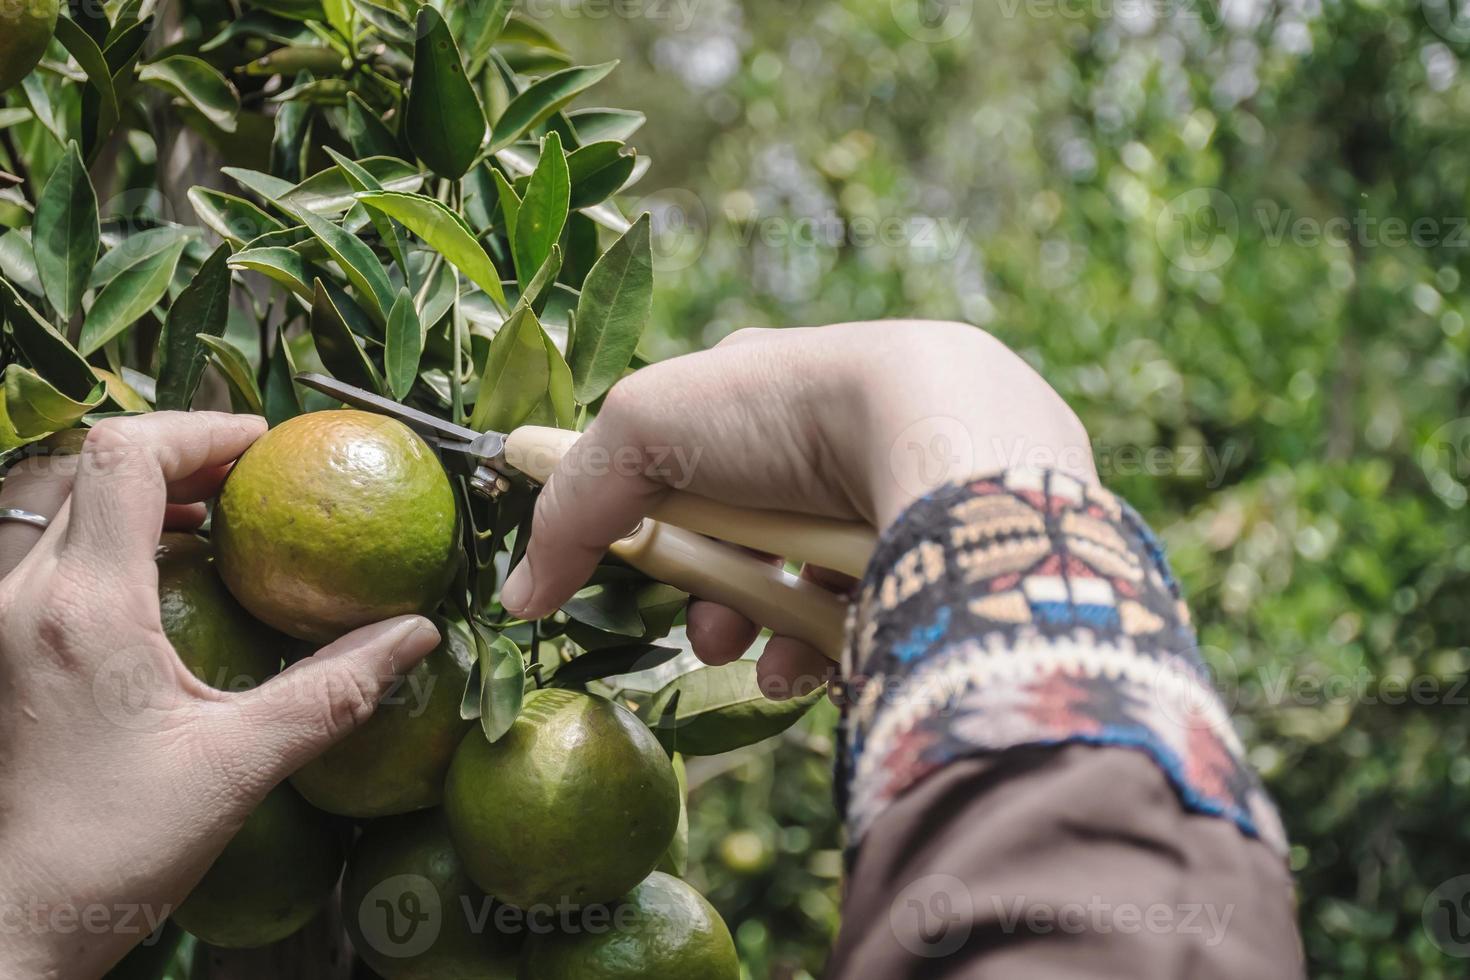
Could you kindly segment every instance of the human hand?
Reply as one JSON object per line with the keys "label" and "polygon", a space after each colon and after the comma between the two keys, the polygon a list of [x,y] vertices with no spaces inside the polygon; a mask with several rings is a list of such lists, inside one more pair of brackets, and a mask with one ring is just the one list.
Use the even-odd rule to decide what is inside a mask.
{"label": "human hand", "polygon": [[[937,485],[1017,465],[1046,465],[1097,482],[1087,431],[1064,402],[1022,359],[988,334],[968,325],[922,321],[887,321],[792,329],[739,331],[714,348],[650,366],[617,383],[600,412],[542,489],[525,558],[503,586],[502,603],[515,614],[534,619],[555,610],[583,585],[610,544],[627,533],[673,488],[729,503],[865,521],[885,529],[910,503]],[[743,656],[760,627],[730,608],[695,600],[688,610],[688,633],[696,654],[708,664],[724,664]],[[818,651],[794,638],[777,636],[769,640],[757,668],[767,696],[786,696],[805,678],[823,678],[832,667]],[[802,574],[832,588],[845,589],[852,581],[829,570],[807,567]]]}
{"label": "human hand", "polygon": [[9,472],[0,491],[0,506],[18,507],[52,519],[45,532],[18,523],[0,523],[0,933],[0,976],[97,977],[182,901],[255,806],[273,786],[367,718],[388,686],[438,644],[438,631],[423,617],[404,616],[351,633],[254,690],[229,694],[207,687],[184,668],[162,631],[154,556],[162,528],[196,528],[231,464],[266,428],[259,418],[208,413],[161,413],[102,422],[92,429],[78,455],[31,458]]}

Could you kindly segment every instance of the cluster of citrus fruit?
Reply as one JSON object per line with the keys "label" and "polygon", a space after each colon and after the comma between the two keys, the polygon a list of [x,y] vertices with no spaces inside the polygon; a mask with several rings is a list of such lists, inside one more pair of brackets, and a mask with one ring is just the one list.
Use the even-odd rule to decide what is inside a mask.
{"label": "cluster of citrus fruit", "polygon": [[[679,879],[657,871],[675,835],[680,815],[679,785],[670,758],[645,724],[619,703],[563,688],[531,691],[512,729],[493,743],[459,712],[472,654],[464,627],[442,620],[444,642],[404,678],[368,722],[271,792],[176,913],[175,922],[208,944],[253,947],[285,938],[315,917],[341,880],[342,915],[359,955],[386,980],[405,978],[646,978],[734,980],[740,971],[729,929],[702,896]],[[190,534],[166,534],[158,561],[164,627],[187,667],[205,683],[232,690],[261,683],[286,664],[350,630],[397,614],[433,612],[455,574],[460,533],[451,482],[429,447],[400,422],[345,409],[298,416],[265,434],[233,467],[214,509],[210,540]]]}

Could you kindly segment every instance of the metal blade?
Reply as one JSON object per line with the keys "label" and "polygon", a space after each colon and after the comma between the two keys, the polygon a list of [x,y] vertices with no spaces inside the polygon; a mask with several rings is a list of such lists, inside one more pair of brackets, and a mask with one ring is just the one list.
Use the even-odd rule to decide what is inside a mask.
{"label": "metal blade", "polygon": [[444,450],[463,453],[489,465],[498,472],[509,475],[510,471],[503,459],[504,435],[493,431],[484,433],[459,425],[360,388],[320,374],[305,372],[293,376],[296,382],[357,408],[394,418],[408,426],[432,444]]}

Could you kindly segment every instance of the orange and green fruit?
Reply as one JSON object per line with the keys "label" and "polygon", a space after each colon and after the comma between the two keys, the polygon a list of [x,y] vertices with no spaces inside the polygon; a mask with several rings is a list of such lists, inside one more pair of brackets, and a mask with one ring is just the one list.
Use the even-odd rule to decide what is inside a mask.
{"label": "orange and green fruit", "polygon": [[383,699],[370,719],[291,777],[292,784],[312,804],[331,813],[357,818],[383,817],[438,805],[442,801],[445,776],[459,743],[473,723],[461,719],[460,706],[472,659],[470,641],[461,625],[441,624],[444,641],[425,659],[415,666]]}
{"label": "orange and green fruit", "polygon": [[54,32],[59,10],[58,0],[5,0],[0,6],[0,94],[17,84],[37,66],[44,54]]}
{"label": "orange and green fruit", "polygon": [[216,571],[210,542],[196,535],[185,533],[164,533],[161,538],[158,560],[160,612],[164,631],[186,667],[203,682],[221,690],[238,691],[259,685],[276,672],[282,660],[290,658],[301,645],[251,617],[227,590]]}
{"label": "orange and green fruit", "polygon": [[453,490],[447,475],[430,447],[400,421],[354,409],[307,413],[286,421],[257,440],[233,468],[219,496],[212,529],[221,575],[233,594],[254,616],[291,635],[322,644],[355,629],[400,614],[429,612],[442,598],[455,572],[458,555],[458,527]]}
{"label": "orange and green fruit", "polygon": [[464,737],[452,763],[445,788],[445,807],[452,835],[472,879],[486,892],[515,907],[609,902],[626,893],[655,868],[675,835],[680,807],[678,784],[670,760],[649,729],[626,709],[602,697],[568,690],[544,689],[529,693],[521,714],[503,737],[491,744],[477,728]]}
{"label": "orange and green fruit", "polygon": [[[294,933],[315,915],[332,891],[343,861],[341,837],[333,819],[314,809],[288,786],[279,786],[256,808],[172,918],[180,926],[211,945],[239,948],[268,944]],[[193,534],[169,533],[162,535],[158,558],[160,610],[165,633],[186,667],[204,683],[225,690],[243,690],[258,685],[275,673],[282,659],[290,659],[301,645],[250,617],[225,588],[215,570],[210,543]]]}
{"label": "orange and green fruit", "polygon": [[249,948],[276,942],[298,931],[314,917],[330,897],[342,867],[344,850],[340,830],[334,819],[310,806],[287,784],[275,787],[253,812],[195,888],[173,914],[173,921],[205,943],[226,948]]}
{"label": "orange and green fruit", "polygon": [[518,918],[511,922],[469,878],[452,844],[442,809],[434,809],[377,820],[369,824],[351,851],[343,879],[341,901],[343,919],[354,948],[366,964],[386,980],[515,980],[522,941]]}
{"label": "orange and green fruit", "polygon": [[687,883],[661,872],[653,873],[610,909],[611,929],[533,935],[526,952],[520,980],[739,980],[741,970],[731,934],[716,910]]}

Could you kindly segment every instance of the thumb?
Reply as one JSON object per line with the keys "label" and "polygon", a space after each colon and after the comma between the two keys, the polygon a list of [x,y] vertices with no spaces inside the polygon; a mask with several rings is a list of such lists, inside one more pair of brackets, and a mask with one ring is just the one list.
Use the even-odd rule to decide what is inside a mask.
{"label": "thumb", "polygon": [[638,442],[627,441],[600,416],[567,453],[541,489],[531,521],[531,541],[500,593],[501,605],[524,619],[542,619],[583,587],[610,545],[636,528],[639,521],[669,489],[644,476],[645,456]]}
{"label": "thumb", "polygon": [[237,696],[235,703],[244,737],[239,744],[253,746],[259,766],[279,781],[316,757],[371,717],[384,694],[440,643],[440,632],[423,616],[403,616],[358,629],[295,664],[265,684]]}

